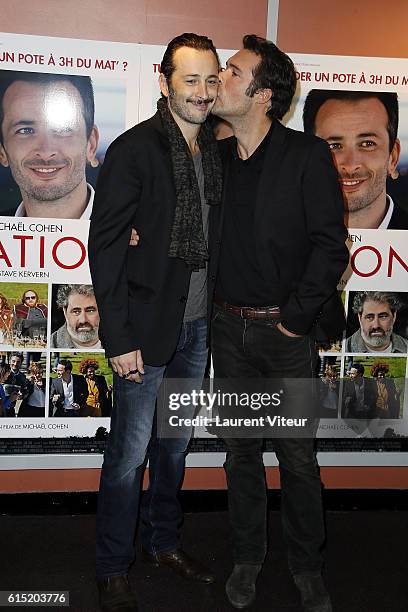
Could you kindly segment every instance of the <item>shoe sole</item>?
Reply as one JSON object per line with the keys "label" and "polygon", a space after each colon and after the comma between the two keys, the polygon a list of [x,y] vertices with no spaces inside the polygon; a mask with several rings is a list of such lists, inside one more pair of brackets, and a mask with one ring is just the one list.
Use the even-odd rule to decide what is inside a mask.
{"label": "shoe sole", "polygon": [[227,589],[226,587],[226,592],[227,598],[229,602],[234,608],[239,609],[244,609],[248,608],[253,605],[256,599],[256,592],[251,598],[248,603],[243,604],[235,603],[233,601],[230,597]]}

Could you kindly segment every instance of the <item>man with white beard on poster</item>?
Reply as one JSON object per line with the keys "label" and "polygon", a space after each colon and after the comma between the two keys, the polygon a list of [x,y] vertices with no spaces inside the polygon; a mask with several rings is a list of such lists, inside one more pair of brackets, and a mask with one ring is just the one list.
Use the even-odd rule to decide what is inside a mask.
{"label": "man with white beard on poster", "polygon": [[[177,496],[183,478],[186,453],[192,430],[187,426],[177,438],[162,437],[168,406],[156,401],[163,378],[166,389],[174,378],[187,394],[200,389],[207,361],[207,300],[208,220],[210,209],[220,204],[222,187],[222,169],[213,133],[206,120],[214,104],[218,87],[219,61],[212,40],[187,32],[170,42],[163,57],[159,82],[162,95],[155,115],[124,133],[109,147],[98,181],[89,237],[89,257],[91,273],[101,319],[100,338],[114,370],[113,384],[114,398],[110,432],[104,457],[98,502],[97,527],[97,577],[102,611],[137,610],[137,604],[128,581],[128,572],[135,555],[134,540],[139,508],[141,480],[147,455],[149,459],[149,488],[140,501],[142,559],[154,565],[168,567],[190,581],[212,583],[215,577],[181,549],[182,511]],[[138,248],[128,247],[132,227],[136,227],[141,237]],[[192,403],[183,409],[192,417],[196,408]]]}
{"label": "man with white beard on poster", "polygon": [[355,293],[352,305],[352,310],[358,317],[360,328],[346,340],[346,351],[356,353],[408,353],[408,347],[407,340],[393,331],[394,326],[398,312],[403,305],[395,293],[375,291],[365,291]]}
{"label": "man with white beard on poster", "polygon": [[93,288],[91,285],[60,285],[57,292],[56,306],[62,309],[65,319],[65,323],[51,335],[50,344],[50,348],[77,348],[100,349],[101,345],[99,337],[99,325],[100,319]]}
{"label": "man with white beard on poster", "polygon": [[22,200],[16,211],[0,211],[4,215],[14,215],[18,217],[35,217],[67,219],[90,219],[94,195],[93,187],[87,183],[85,171],[88,162],[93,168],[99,166],[95,156],[99,139],[98,129],[94,124],[94,95],[91,79],[87,76],[11,71],[0,71],[0,163],[5,167],[9,167],[12,175],[21,192]]}
{"label": "man with white beard on poster", "polygon": [[326,140],[329,144],[338,173],[343,193],[345,209],[345,223],[349,228],[408,229],[408,213],[396,203],[386,191],[387,177],[395,180],[398,176],[397,166],[400,154],[400,142],[397,136],[398,132],[399,111],[397,94],[390,92],[379,92],[312,89],[308,94],[304,103],[303,120],[305,133],[314,134]]}

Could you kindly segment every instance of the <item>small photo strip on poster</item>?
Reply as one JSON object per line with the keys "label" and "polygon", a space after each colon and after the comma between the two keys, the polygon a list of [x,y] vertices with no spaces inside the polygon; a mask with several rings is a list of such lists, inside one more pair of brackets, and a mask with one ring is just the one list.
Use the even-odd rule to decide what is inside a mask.
{"label": "small photo strip on poster", "polygon": [[348,296],[346,337],[344,349],[346,353],[370,353],[379,355],[384,354],[408,354],[408,292],[372,291],[349,291]]}
{"label": "small photo strip on poster", "polygon": [[341,385],[341,356],[320,354],[318,360],[317,370],[318,382],[317,391],[318,395],[317,399],[319,408],[318,414],[319,418],[327,418],[334,419],[338,418],[340,389]]}
{"label": "small photo strip on poster", "polygon": [[88,284],[52,284],[51,299],[52,304],[51,313],[51,333],[49,346],[51,350],[56,349],[84,351],[103,350],[99,336],[99,327],[100,319],[93,286]]}
{"label": "small photo strip on poster", "polygon": [[44,349],[47,345],[48,311],[48,285],[43,283],[29,283],[1,282],[0,287],[0,350],[6,351],[11,350],[18,350],[23,352],[30,349]]}
{"label": "small photo strip on poster", "polygon": [[46,416],[47,388],[46,371],[47,373],[46,353],[39,351],[0,351],[0,416],[6,418],[37,418]]}
{"label": "small photo strip on poster", "polygon": [[56,351],[50,353],[49,403],[48,408],[48,416],[52,418],[101,417],[110,417],[112,409],[112,370],[103,352],[62,352]]}
{"label": "small photo strip on poster", "polygon": [[385,357],[381,355],[371,353],[370,355],[355,355],[351,354],[345,357],[343,365],[344,375],[341,387],[341,409],[340,416],[345,419],[376,420],[390,419],[395,420],[404,418],[404,411],[407,359],[406,357],[389,356]]}

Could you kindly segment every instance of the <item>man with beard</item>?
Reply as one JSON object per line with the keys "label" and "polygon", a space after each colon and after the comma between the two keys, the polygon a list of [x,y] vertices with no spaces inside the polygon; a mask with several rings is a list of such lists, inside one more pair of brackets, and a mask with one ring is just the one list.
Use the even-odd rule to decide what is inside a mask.
{"label": "man with beard", "polygon": [[[175,378],[185,394],[200,388],[207,360],[206,331],[207,299],[207,238],[209,210],[221,202],[222,172],[216,141],[206,120],[217,95],[219,62],[212,40],[188,32],[170,41],[163,57],[159,82],[162,95],[155,115],[121,135],[109,148],[99,176],[89,238],[89,260],[101,321],[100,337],[113,368],[114,402],[109,436],[102,469],[97,516],[97,576],[102,610],[137,610],[137,605],[126,576],[135,555],[134,540],[139,505],[141,480],[147,455],[149,459],[149,489],[143,496],[141,506],[142,559],[152,564],[170,568],[187,579],[205,583],[213,582],[214,577],[183,551],[180,544],[182,513],[177,496],[183,477],[186,452],[192,428],[186,428],[176,437],[163,437],[162,430],[168,416],[168,406],[156,405],[158,391],[164,377],[166,389]],[[132,225],[141,235],[138,248],[128,248]],[[193,403],[183,408],[183,416],[194,416],[195,408]]]}
{"label": "man with beard", "polygon": [[397,94],[390,92],[373,92],[313,89],[308,94],[304,104],[303,117],[305,133],[314,134],[326,140],[330,146],[339,177],[343,193],[345,209],[345,224],[351,228],[408,229],[408,213],[398,206],[386,192],[386,183],[387,177],[394,179],[398,177],[397,165],[400,153],[400,143],[397,137],[399,115]]}
{"label": "man with beard", "polygon": [[89,219],[92,209],[94,190],[86,181],[85,169],[88,162],[95,168],[98,164],[95,158],[99,137],[97,128],[94,124],[94,98],[92,84],[89,77],[84,76],[12,71],[0,71],[0,163],[11,170],[12,176],[20,189],[22,201],[16,211],[2,211],[3,215],[13,214],[20,217],[40,217]]}
{"label": "man with beard", "polygon": [[407,340],[393,331],[393,329],[398,311],[402,305],[396,294],[392,293],[375,291],[377,292],[364,291],[355,293],[352,307],[353,311],[358,317],[360,328],[351,336],[346,340],[346,351],[356,353],[376,353],[380,352],[391,353],[407,353],[408,349],[408,345]]}
{"label": "man with beard", "polygon": [[56,302],[58,307],[62,309],[65,317],[65,323],[51,335],[50,348],[78,348],[101,349],[101,344],[98,333],[100,319],[93,288],[91,285],[61,285],[58,289]]}
{"label": "man with beard", "polygon": [[40,303],[38,293],[33,289],[28,289],[23,292],[21,303],[16,304],[13,309],[13,328],[21,332],[24,337],[31,337],[32,339],[41,335],[45,338],[47,331],[47,325],[48,309],[45,304]]}
{"label": "man with beard", "polygon": [[[210,278],[217,276],[211,341],[215,378],[236,388],[265,390],[268,379],[296,379],[283,401],[289,411],[297,409],[297,416],[313,415],[311,391],[314,386],[317,357],[315,343],[317,321],[330,337],[334,330],[327,328],[325,317],[340,307],[336,286],[348,262],[342,198],[329,148],[323,140],[284,127],[280,121],[289,109],[296,87],[295,69],[291,59],[270,42],[254,35],[246,35],[243,40],[244,48],[228,60],[226,69],[221,72],[218,96],[213,112],[231,125],[235,136],[219,142],[225,169],[223,211],[220,220],[214,208],[211,239],[220,249],[218,271],[216,258],[210,259]],[[291,573],[302,598],[302,609],[308,612],[330,612],[332,608],[321,574],[323,561],[321,551],[325,538],[320,479],[311,427],[306,437],[274,437],[273,444],[279,463],[282,493],[282,519]],[[267,493],[262,455],[263,445],[262,433],[250,438],[243,427],[225,439],[227,454],[224,466],[227,478],[234,567],[226,585],[226,592],[231,605],[240,609],[250,606],[256,597],[256,581],[267,551]],[[304,381],[302,394],[295,394],[300,380]],[[276,380],[274,391],[281,388]]]}

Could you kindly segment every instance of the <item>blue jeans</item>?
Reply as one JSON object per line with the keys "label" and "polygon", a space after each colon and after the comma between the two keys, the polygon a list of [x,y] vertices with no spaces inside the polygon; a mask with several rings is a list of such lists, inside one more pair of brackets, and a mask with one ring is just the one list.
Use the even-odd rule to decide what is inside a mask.
{"label": "blue jeans", "polygon": [[[149,552],[165,552],[179,547],[182,512],[177,496],[183,478],[186,452],[191,434],[191,430],[184,430],[183,437],[173,438],[160,437],[160,416],[156,410],[157,393],[163,378],[186,379],[183,392],[188,393],[195,389],[200,390],[207,360],[206,335],[206,318],[183,324],[176,351],[167,365],[158,367],[146,365],[142,384],[131,382],[114,375],[114,403],[111,421],[111,427],[103,462],[98,501],[96,550],[97,558],[97,574],[99,578],[126,574],[135,556],[134,541],[140,500],[141,481],[147,457],[149,461],[149,489],[143,496],[141,506],[141,536],[143,547]],[[186,416],[193,416],[196,406],[187,406]]]}

